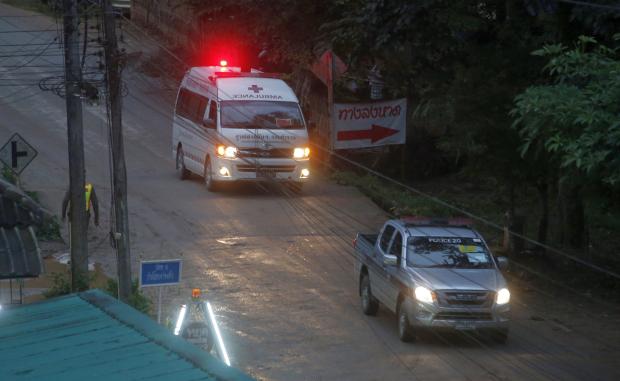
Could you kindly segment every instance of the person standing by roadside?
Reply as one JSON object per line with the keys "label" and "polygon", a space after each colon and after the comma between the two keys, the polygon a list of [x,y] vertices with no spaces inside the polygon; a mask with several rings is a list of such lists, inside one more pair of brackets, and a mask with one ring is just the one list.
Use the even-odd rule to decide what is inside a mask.
{"label": "person standing by roadside", "polygon": [[[98,200],[93,185],[90,183],[85,183],[85,192],[87,219],[87,227],[90,221],[91,208],[94,214],[94,222],[95,226],[99,226],[99,213]],[[70,193],[68,190],[65,194],[62,204],[62,220],[63,222],[67,219],[65,218],[70,215]]]}

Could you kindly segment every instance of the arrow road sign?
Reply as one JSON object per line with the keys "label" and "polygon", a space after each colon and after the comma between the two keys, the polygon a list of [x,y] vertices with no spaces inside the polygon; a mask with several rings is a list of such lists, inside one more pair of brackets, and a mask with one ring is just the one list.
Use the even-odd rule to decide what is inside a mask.
{"label": "arrow road sign", "polygon": [[337,134],[337,140],[340,141],[357,140],[361,140],[370,139],[372,144],[378,141],[393,135],[399,132],[399,130],[389,128],[374,124],[373,123],[371,128],[366,130],[357,130],[339,131]]}
{"label": "arrow road sign", "polygon": [[39,153],[16,132],[0,150],[0,161],[6,166],[13,170],[15,173],[20,174],[30,163],[37,155]]}
{"label": "arrow road sign", "polygon": [[362,149],[388,145],[406,144],[406,133],[407,99],[398,99],[378,102],[360,103],[338,103],[334,104],[332,116],[332,145],[334,149]]}

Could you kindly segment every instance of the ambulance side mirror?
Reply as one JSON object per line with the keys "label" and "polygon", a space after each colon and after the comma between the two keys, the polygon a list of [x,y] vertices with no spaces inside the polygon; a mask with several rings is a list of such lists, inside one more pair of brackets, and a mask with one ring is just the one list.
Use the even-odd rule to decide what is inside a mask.
{"label": "ambulance side mirror", "polygon": [[211,120],[204,120],[203,122],[203,126],[206,128],[213,129],[217,128],[216,127],[215,121]]}

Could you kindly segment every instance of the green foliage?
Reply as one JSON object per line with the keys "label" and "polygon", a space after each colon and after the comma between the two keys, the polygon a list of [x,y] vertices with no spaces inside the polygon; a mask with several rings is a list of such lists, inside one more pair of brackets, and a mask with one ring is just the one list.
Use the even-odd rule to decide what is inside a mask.
{"label": "green foliage", "polygon": [[352,172],[334,172],[331,178],[339,184],[355,186],[364,194],[370,198],[385,210],[396,216],[418,215],[423,216],[450,216],[452,211],[441,206],[428,201],[428,200],[405,192],[399,187],[388,185],[383,181],[372,175],[368,174],[361,176]]}
{"label": "green foliage", "polygon": [[30,191],[26,190],[25,193],[33,200],[37,203],[40,203],[40,199],[39,195],[37,191]]}
{"label": "green foliage", "polygon": [[[127,303],[136,309],[146,314],[150,313],[152,302],[144,295],[139,287],[138,281],[134,280],[132,283],[132,292]],[[109,279],[107,283],[107,287],[104,291],[116,298],[118,295],[118,282],[113,279]]]}
{"label": "green foliage", "polygon": [[63,273],[51,273],[52,282],[52,286],[43,294],[47,298],[51,298],[59,296],[66,295],[71,293],[71,284],[70,273],[67,272]]}
{"label": "green foliage", "polygon": [[[70,294],[71,292],[71,275],[69,271],[61,273],[52,273],[51,276],[52,286],[44,294],[45,297],[50,298]],[[140,311],[147,314],[150,312],[152,303],[140,290],[137,280],[132,282],[132,292],[128,304]],[[118,284],[116,280],[112,279],[108,279],[105,290],[105,292],[116,298],[118,295]],[[89,275],[90,283],[92,283],[94,279],[94,274]],[[82,287],[79,288],[84,290],[89,289],[85,282]]]}
{"label": "green foliage", "polygon": [[60,225],[57,218],[55,217],[50,219],[46,219],[42,224],[42,225],[36,228],[37,238],[43,241],[56,241],[61,239]]}
{"label": "green foliage", "polygon": [[17,177],[15,173],[8,167],[3,165],[2,168],[2,172],[1,174],[3,179],[15,185],[17,182]]}
{"label": "green foliage", "polygon": [[528,54],[542,45],[549,44],[547,49],[559,49],[558,41],[569,41],[574,34],[599,33],[607,37],[614,28],[613,17],[601,15],[591,18],[582,13],[583,8],[561,3],[557,13],[549,14],[542,12],[536,17],[529,15],[522,1],[495,0],[474,2],[467,0],[339,0],[327,2],[248,0],[235,0],[224,2],[207,2],[200,0],[187,0],[197,14],[195,46],[191,49],[202,53],[219,41],[245,52],[247,61],[256,64],[256,55],[263,50],[267,51],[266,60],[273,65],[266,70],[280,71],[303,67],[326,48],[332,48],[347,63],[349,70],[343,81],[355,80],[362,89],[354,94],[343,94],[344,86],[339,86],[338,100],[365,100],[369,95],[364,83],[370,68],[377,67],[385,80],[385,97],[408,97],[410,113],[408,135],[420,139],[422,128],[433,137],[420,143],[430,148],[419,154],[419,150],[409,150],[408,162],[428,158],[428,150],[433,149],[450,158],[456,170],[465,165],[476,167],[481,173],[502,174],[512,179],[516,170],[520,179],[535,178],[540,166],[531,158],[522,159],[518,153],[518,134],[510,128],[512,121],[509,115],[515,96],[540,78],[545,56]]}
{"label": "green foliage", "polygon": [[543,149],[564,168],[574,169],[590,175],[592,179],[600,179],[607,184],[616,185],[620,183],[620,57],[618,49],[606,47],[590,37],[581,36],[573,49],[569,49],[562,45],[549,45],[533,53],[550,59],[545,68],[551,83],[544,85],[532,86],[516,97],[512,114],[515,118],[514,127],[518,130],[523,142],[521,149],[522,156],[538,149]]}

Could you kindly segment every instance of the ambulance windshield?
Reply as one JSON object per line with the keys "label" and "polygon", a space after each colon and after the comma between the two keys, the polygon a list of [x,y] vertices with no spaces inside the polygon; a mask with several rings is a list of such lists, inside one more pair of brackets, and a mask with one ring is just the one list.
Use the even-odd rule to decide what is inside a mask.
{"label": "ambulance windshield", "polygon": [[221,101],[221,127],[226,128],[265,129],[304,129],[304,124],[300,109],[298,104],[294,102],[270,101],[237,100],[233,101]]}

